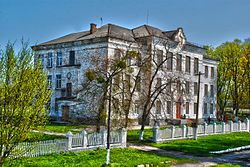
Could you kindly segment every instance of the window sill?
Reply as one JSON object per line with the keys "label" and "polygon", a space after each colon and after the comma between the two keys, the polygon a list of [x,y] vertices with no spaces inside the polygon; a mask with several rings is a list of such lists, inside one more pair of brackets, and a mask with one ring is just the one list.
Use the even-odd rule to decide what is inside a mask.
{"label": "window sill", "polygon": [[82,65],[80,64],[65,64],[67,65],[56,66],[57,68],[68,67],[80,67]]}

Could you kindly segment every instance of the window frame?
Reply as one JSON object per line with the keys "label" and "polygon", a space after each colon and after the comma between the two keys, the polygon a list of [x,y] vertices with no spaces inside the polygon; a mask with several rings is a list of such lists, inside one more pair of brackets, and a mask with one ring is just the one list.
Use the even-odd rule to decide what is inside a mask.
{"label": "window frame", "polygon": [[62,66],[62,52],[57,52],[57,60],[56,65],[58,66]]}
{"label": "window frame", "polygon": [[197,75],[199,72],[199,59],[198,58],[194,58],[194,75]]}
{"label": "window frame", "polygon": [[60,74],[56,74],[56,89],[61,89],[62,87],[62,75]]}
{"label": "window frame", "polygon": [[186,56],[185,61],[185,72],[190,74],[191,72],[191,57],[190,56]]}
{"label": "window frame", "polygon": [[48,68],[52,68],[53,66],[53,53],[51,52],[48,53],[47,62],[47,66]]}
{"label": "window frame", "polygon": [[176,71],[177,71],[181,72],[182,70],[182,55],[181,54],[177,54],[176,57]]}
{"label": "window frame", "polygon": [[47,81],[49,89],[53,88],[52,87],[52,75],[48,75],[47,77]]}

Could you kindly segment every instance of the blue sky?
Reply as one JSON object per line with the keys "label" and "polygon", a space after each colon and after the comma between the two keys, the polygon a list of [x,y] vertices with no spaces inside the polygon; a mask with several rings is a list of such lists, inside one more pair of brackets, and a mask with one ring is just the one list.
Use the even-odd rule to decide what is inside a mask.
{"label": "blue sky", "polygon": [[171,30],[179,27],[183,27],[186,36],[189,41],[200,44],[206,44],[216,46],[226,41],[231,41],[236,38],[243,39],[250,37],[250,0],[85,0],[0,0],[0,41],[1,49],[9,41],[17,41],[17,46],[22,37],[26,40],[29,40],[30,46],[53,39],[70,33],[88,30],[90,22],[96,23],[98,28],[101,24],[100,18],[103,17],[103,24],[111,23],[130,28],[136,27],[147,23],[147,10],[149,14],[148,24],[159,28],[163,30]]}

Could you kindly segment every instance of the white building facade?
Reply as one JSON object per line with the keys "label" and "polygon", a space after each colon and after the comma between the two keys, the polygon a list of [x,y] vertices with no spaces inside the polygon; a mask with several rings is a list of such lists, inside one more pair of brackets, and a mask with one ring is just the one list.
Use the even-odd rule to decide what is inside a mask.
{"label": "white building facade", "polygon": [[[79,102],[77,90],[81,85],[85,75],[86,70],[90,65],[87,58],[97,54],[105,56],[109,58],[116,54],[117,49],[125,51],[129,49],[138,50],[138,42],[143,46],[151,45],[152,50],[156,51],[163,55],[168,54],[172,55],[171,61],[164,65],[168,70],[169,75],[179,76],[180,79],[171,84],[170,91],[178,90],[187,91],[188,95],[180,98],[177,93],[173,93],[173,95],[168,101],[165,96],[161,96],[152,109],[152,113],[156,113],[153,119],[166,120],[172,119],[176,120],[184,118],[194,119],[195,115],[196,107],[199,107],[199,118],[216,118],[216,87],[217,69],[218,61],[207,57],[204,48],[188,43],[182,28],[172,31],[165,31],[146,25],[141,26],[133,29],[129,29],[122,27],[110,24],[97,28],[95,24],[91,24],[89,31],[70,34],[32,47],[36,55],[36,59],[40,59],[43,67],[48,74],[48,80],[52,94],[50,105],[50,114],[53,119],[65,121],[69,120],[78,113],[81,113],[81,118],[88,123],[96,115],[84,109],[85,104]],[[130,109],[135,111],[130,112],[129,118],[136,120],[142,115],[136,106]],[[161,77],[167,73],[163,71],[158,74],[154,83],[155,85],[166,82],[166,77]],[[197,72],[202,72],[200,83],[200,99],[197,106],[198,80]],[[165,41],[169,41],[178,47],[169,47],[166,52]],[[145,43],[141,42],[143,39],[149,41]],[[182,88],[179,88],[181,85],[186,85]]]}

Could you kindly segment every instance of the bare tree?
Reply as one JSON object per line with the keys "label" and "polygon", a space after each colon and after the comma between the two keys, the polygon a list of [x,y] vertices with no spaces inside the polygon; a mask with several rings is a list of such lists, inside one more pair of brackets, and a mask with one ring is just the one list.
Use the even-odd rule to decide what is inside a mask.
{"label": "bare tree", "polygon": [[[178,100],[183,100],[183,95],[187,94],[183,87],[186,83],[187,78],[185,78],[182,72],[181,57],[178,53],[182,48],[182,46],[174,42],[167,39],[151,39],[151,41],[154,40],[153,44],[149,44],[144,52],[145,53],[143,59],[144,60],[142,70],[143,81],[145,85],[144,86],[143,90],[140,95],[141,103],[142,107],[141,126],[139,136],[139,140],[143,140],[143,136],[145,125],[147,124],[149,117],[156,117],[156,113],[152,111],[155,106],[157,101],[159,100],[160,104],[166,103],[166,100],[171,100],[172,102],[174,97]],[[176,64],[178,72],[172,72],[173,64],[173,59],[176,59],[177,64]],[[175,58],[170,49],[175,50],[177,56]],[[177,89],[171,89],[171,85],[175,84]],[[159,49],[155,46],[161,46],[161,49]]]}

